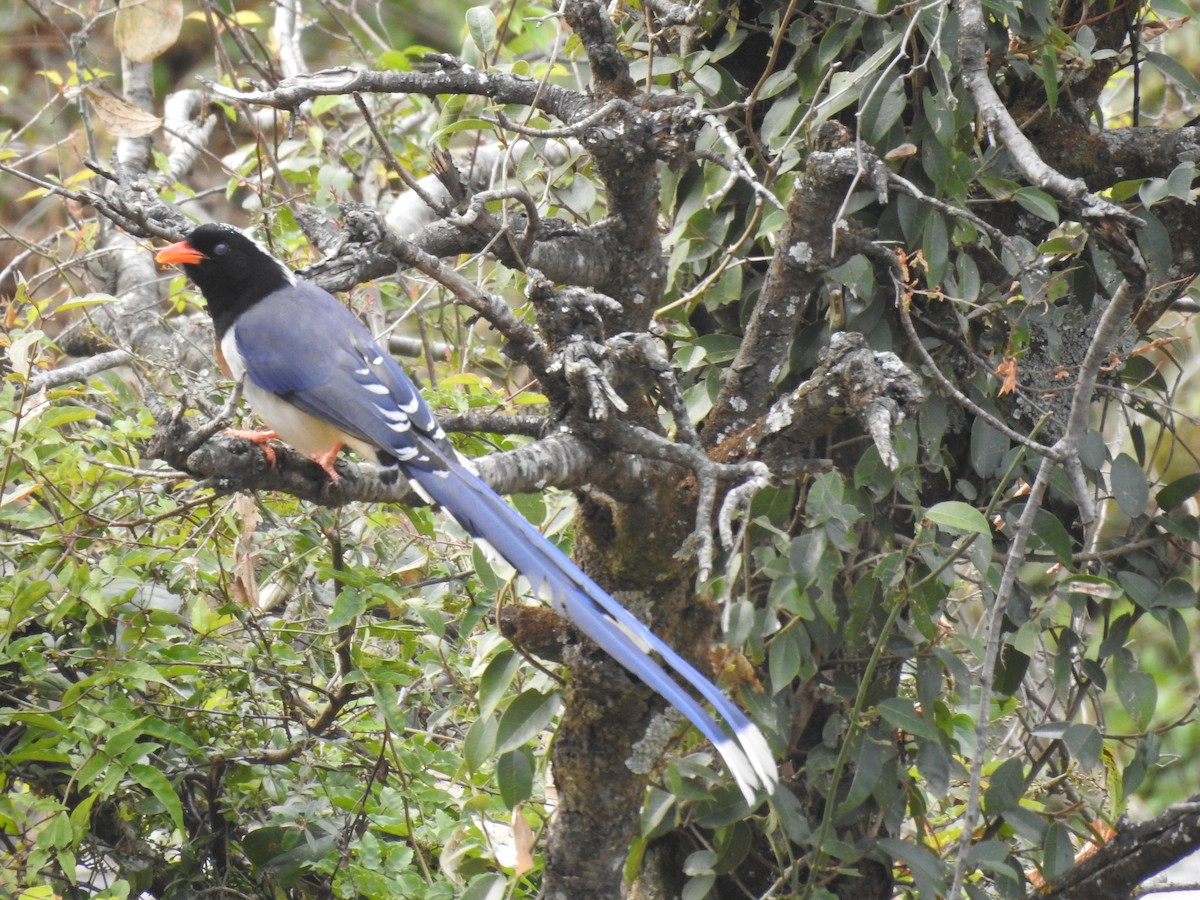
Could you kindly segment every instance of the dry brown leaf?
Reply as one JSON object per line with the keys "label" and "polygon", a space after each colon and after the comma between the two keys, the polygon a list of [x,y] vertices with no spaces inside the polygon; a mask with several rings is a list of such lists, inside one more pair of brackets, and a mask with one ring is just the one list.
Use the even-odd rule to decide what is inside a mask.
{"label": "dry brown leaf", "polygon": [[533,850],[535,839],[533,831],[524,817],[519,804],[513,809],[512,828],[512,837],[516,852],[515,875],[519,877],[534,868]]}
{"label": "dry brown leaf", "polygon": [[257,527],[261,521],[261,514],[255,501],[246,494],[237,494],[234,503],[235,511],[240,515],[242,524],[241,531],[235,545],[234,585],[238,590],[239,598],[250,608],[259,609],[259,594],[257,576],[257,566],[259,554],[255,545],[255,535]]}
{"label": "dry brown leaf", "polygon": [[1017,385],[1017,373],[1018,367],[1017,360],[1011,356],[1006,356],[1002,362],[996,367],[995,374],[1003,377],[1003,382],[997,394],[1001,396],[1015,392]]}
{"label": "dry brown leaf", "polygon": [[127,138],[138,138],[147,136],[154,132],[163,122],[160,118],[129,103],[97,84],[84,85],[82,90],[95,114],[107,131],[116,137]]}
{"label": "dry brown leaf", "polygon": [[1159,37],[1165,33],[1176,29],[1186,24],[1190,21],[1191,17],[1182,17],[1165,21],[1154,21],[1145,23],[1142,27],[1142,39],[1145,41],[1151,41]]}
{"label": "dry brown leaf", "polygon": [[181,30],[183,19],[183,0],[122,0],[116,15],[114,34],[114,43],[122,55],[136,62],[149,62],[163,53],[176,43]]}

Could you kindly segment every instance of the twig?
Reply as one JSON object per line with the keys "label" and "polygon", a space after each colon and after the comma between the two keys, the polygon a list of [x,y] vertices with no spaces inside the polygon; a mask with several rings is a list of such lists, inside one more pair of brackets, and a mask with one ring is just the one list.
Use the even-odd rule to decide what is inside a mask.
{"label": "twig", "polygon": [[621,99],[612,99],[585,116],[572,122],[568,125],[556,128],[535,128],[514,122],[501,110],[497,110],[495,121],[481,116],[481,120],[523,136],[533,138],[569,138],[578,137],[583,131],[614,113],[627,113],[628,102]]}
{"label": "twig", "polygon": [[380,151],[385,167],[394,174],[418,197],[433,211],[440,216],[445,216],[452,210],[451,204],[444,199],[439,200],[425,190],[424,186],[405,169],[396,162],[395,155],[359,92],[354,92],[352,97]]}
{"label": "twig", "polygon": [[32,394],[46,388],[52,388],[73,382],[84,381],[99,372],[120,366],[132,359],[132,353],[123,349],[117,349],[86,358],[66,366],[47,371],[30,379],[27,391]]}
{"label": "twig", "polygon": [[896,295],[896,305],[902,325],[911,345],[921,359],[929,375],[943,392],[971,414],[1013,441],[1027,447],[1040,455],[1058,459],[1056,449],[1037,442],[1028,436],[1012,428],[1006,423],[977,404],[961,391],[943,374],[931,355],[922,343],[913,323],[905,286],[894,268],[892,274]]}

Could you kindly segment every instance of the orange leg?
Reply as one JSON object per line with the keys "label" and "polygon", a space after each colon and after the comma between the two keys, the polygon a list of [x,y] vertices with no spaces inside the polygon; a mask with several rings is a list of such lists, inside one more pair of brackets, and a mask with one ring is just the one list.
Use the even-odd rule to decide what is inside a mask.
{"label": "orange leg", "polygon": [[234,429],[226,429],[226,434],[249,441],[259,446],[269,463],[273,466],[276,461],[275,450],[269,446],[269,441],[278,440],[277,432],[268,430],[262,431]]}
{"label": "orange leg", "polygon": [[344,445],[340,441],[331,448],[323,453],[315,454],[311,457],[329,476],[331,480],[339,480],[340,476],[333,466],[340,451]]}

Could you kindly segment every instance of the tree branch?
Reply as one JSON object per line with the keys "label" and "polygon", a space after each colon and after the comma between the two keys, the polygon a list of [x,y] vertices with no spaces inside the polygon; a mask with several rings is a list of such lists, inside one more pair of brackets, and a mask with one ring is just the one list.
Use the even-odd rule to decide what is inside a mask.
{"label": "tree branch", "polygon": [[1123,823],[1118,827],[1116,837],[1043,887],[1029,894],[1029,898],[1055,898],[1059,900],[1093,900],[1098,897],[1128,897],[1136,887],[1148,878],[1182,859],[1200,847],[1200,794],[1185,802],[1172,806],[1151,820],[1139,823]]}
{"label": "tree branch", "polygon": [[237,90],[206,79],[201,79],[211,93],[225,101],[288,110],[320,96],[361,93],[416,94],[432,97],[443,94],[486,96],[502,104],[518,104],[538,109],[568,123],[594,109],[594,101],[576,92],[526,76],[495,72],[483,72],[450,55],[431,55],[424,60],[436,68],[423,71],[369,71],[343,66],[285,78],[274,89],[256,90]]}

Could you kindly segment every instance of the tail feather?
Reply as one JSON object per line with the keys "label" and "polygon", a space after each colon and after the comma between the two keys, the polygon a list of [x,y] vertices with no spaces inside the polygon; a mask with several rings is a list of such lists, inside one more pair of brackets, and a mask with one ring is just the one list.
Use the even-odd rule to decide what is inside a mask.
{"label": "tail feather", "polygon": [[[442,471],[414,469],[409,473],[419,489],[454,517],[470,534],[486,542],[528,580],[536,591],[548,595],[557,610],[614,659],[680,710],[712,743],[725,762],[748,803],[753,806],[758,788],[771,795],[779,780],[771,750],[759,729],[709,680],[600,587],[487,485],[456,460],[447,460]],[[648,654],[656,651],[667,666],[685,679],[717,712],[734,733],[728,735],[700,704]]]}

